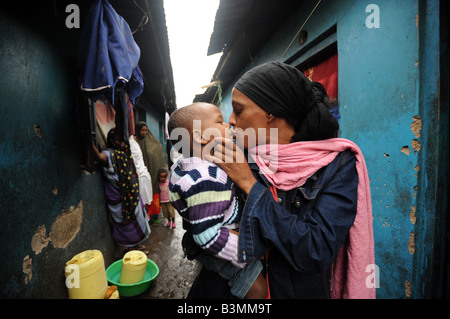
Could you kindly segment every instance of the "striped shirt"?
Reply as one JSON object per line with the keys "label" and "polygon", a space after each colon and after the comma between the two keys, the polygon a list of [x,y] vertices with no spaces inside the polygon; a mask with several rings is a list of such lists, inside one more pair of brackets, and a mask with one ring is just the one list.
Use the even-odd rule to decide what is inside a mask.
{"label": "striped shirt", "polygon": [[169,197],[172,204],[192,230],[194,241],[201,247],[217,257],[230,261],[239,268],[245,265],[238,262],[238,235],[231,233],[229,229],[237,229],[241,218],[241,211],[235,189],[234,184],[224,171],[216,165],[198,158],[183,158],[173,165],[169,186]]}

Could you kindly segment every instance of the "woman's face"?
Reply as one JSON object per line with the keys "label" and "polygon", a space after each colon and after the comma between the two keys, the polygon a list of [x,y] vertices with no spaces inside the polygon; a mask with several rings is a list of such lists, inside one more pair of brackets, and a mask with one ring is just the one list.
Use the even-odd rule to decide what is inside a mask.
{"label": "woman's face", "polygon": [[144,126],[141,127],[139,131],[140,137],[144,138],[148,133],[148,127],[144,125]]}
{"label": "woman's face", "polygon": [[116,147],[120,149],[124,147],[125,145],[124,141],[118,138],[114,138],[113,140],[113,144],[114,143]]}
{"label": "woman's face", "polygon": [[[228,123],[233,126],[237,142],[246,149],[255,145],[255,143],[260,144],[268,143],[269,129],[267,121],[267,113],[249,98],[241,92],[235,88],[232,91],[232,106],[233,110]],[[266,130],[264,131],[259,131],[258,128]]]}

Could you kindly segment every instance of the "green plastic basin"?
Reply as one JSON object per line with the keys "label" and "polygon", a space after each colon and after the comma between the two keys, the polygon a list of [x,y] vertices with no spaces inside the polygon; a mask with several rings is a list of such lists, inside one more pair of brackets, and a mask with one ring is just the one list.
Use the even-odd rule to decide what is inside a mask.
{"label": "green plastic basin", "polygon": [[136,296],[146,291],[150,286],[152,282],[157,276],[159,273],[159,269],[156,263],[149,259],[147,259],[147,266],[145,274],[143,279],[137,283],[131,284],[123,284],[119,282],[120,278],[121,271],[122,265],[122,259],[113,263],[107,268],[106,273],[107,279],[110,284],[118,286],[119,296],[127,297]]}

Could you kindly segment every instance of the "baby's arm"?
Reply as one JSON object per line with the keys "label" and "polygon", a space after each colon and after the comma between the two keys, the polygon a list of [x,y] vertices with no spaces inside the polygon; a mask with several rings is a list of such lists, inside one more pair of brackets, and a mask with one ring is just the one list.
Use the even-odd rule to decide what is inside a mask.
{"label": "baby's arm", "polygon": [[230,261],[235,265],[242,268],[245,264],[238,262],[238,255],[237,251],[238,247],[238,233],[224,226],[223,227],[225,206],[229,206],[230,202],[226,203],[226,201],[217,202],[211,201],[213,202],[204,203],[199,205],[191,206],[189,214],[191,222],[194,241],[203,249],[204,249],[213,255],[223,260]]}
{"label": "baby's arm", "polygon": [[239,267],[243,267],[244,263],[238,263],[238,235],[232,232],[223,224],[236,217],[235,215],[238,209],[238,203],[232,188],[232,183],[227,175],[216,167],[200,167],[187,171],[176,168],[173,173],[169,187],[170,191],[170,199],[173,205],[183,217],[188,220],[191,227],[193,238],[197,245],[211,254],[217,257],[231,262]]}

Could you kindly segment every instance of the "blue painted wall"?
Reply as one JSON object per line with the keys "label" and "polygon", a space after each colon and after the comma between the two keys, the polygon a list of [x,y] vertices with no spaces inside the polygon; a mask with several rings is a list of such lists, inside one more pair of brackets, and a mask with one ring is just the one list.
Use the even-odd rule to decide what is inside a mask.
{"label": "blue painted wall", "polygon": [[[377,290],[377,298],[425,298],[430,296],[429,282],[433,244],[434,216],[439,199],[435,199],[437,144],[439,111],[437,102],[439,71],[439,1],[382,1],[323,0],[303,29],[308,31],[308,41],[301,47],[296,39],[282,58],[283,53],[317,2],[308,1],[283,24],[278,31],[253,58],[253,64],[247,66],[236,78],[249,69],[264,62],[274,60],[288,61],[295,66],[301,57],[296,58],[299,51],[335,25],[339,58],[338,96],[341,116],[340,125],[340,136],[356,142],[364,153],[371,182],[376,261],[380,271],[380,286]],[[372,3],[378,6],[380,14],[380,28],[367,28],[366,23],[366,7]],[[231,113],[230,88],[224,88],[222,111],[227,119]],[[420,117],[423,127],[417,138],[411,128],[414,116]],[[420,142],[420,150],[414,151],[412,143]],[[403,147],[409,147],[409,155],[401,151]]]}
{"label": "blue painted wall", "polygon": [[[32,26],[27,26],[15,20],[4,12],[0,12],[0,68],[2,75],[0,79],[0,110],[3,122],[0,128],[0,214],[1,218],[0,235],[0,298],[67,298],[64,273],[65,263],[78,253],[88,249],[98,249],[102,251],[106,265],[110,264],[114,257],[114,247],[105,209],[101,171],[90,174],[81,170],[81,150],[76,109],[77,76],[74,58],[65,54],[63,50],[52,45]],[[79,205],[83,208],[82,220],[77,234],[65,248],[55,248],[52,241],[38,253],[32,250],[32,238],[39,226],[45,226],[47,238],[58,215]],[[27,255],[32,260],[31,267],[32,274],[27,283],[22,263]],[[67,232],[78,226],[67,224]],[[35,125],[39,125],[41,133],[36,134]]]}

